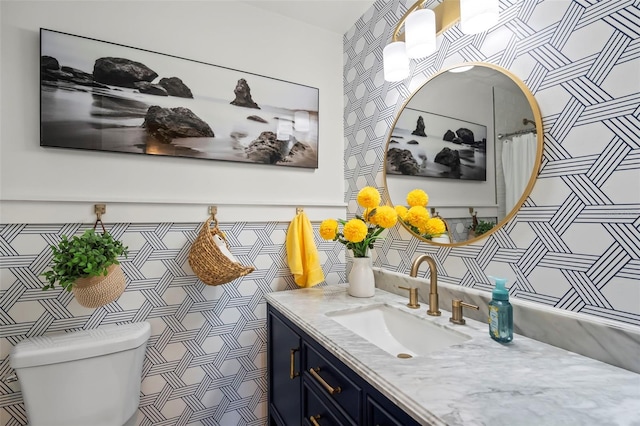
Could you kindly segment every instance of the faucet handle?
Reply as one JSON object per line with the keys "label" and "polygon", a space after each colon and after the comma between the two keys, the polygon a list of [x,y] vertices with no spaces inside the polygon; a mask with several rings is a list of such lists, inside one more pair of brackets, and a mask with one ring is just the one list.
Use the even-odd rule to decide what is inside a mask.
{"label": "faucet handle", "polygon": [[463,316],[463,307],[472,309],[479,310],[479,306],[474,305],[466,303],[458,299],[452,299],[452,316],[449,321],[456,324],[464,325],[466,322]]}
{"label": "faucet handle", "polygon": [[420,305],[418,302],[418,288],[411,288],[400,286],[398,287],[401,289],[408,290],[409,292],[409,303],[407,303],[407,306],[412,309],[416,309],[420,307]]}

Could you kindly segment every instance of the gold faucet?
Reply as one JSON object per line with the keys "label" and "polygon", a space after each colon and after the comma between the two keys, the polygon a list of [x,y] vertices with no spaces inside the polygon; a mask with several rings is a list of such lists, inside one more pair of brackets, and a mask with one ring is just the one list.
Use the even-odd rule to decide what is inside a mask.
{"label": "gold faucet", "polygon": [[398,288],[403,289],[409,291],[409,303],[407,303],[407,306],[412,309],[416,309],[420,308],[420,304],[418,302],[418,288],[411,288],[400,286]]}
{"label": "gold faucet", "polygon": [[452,316],[449,321],[456,324],[464,325],[466,322],[463,316],[463,308],[468,308],[472,309],[479,310],[479,306],[471,304],[469,304],[458,299],[452,299]]}
{"label": "gold faucet", "polygon": [[427,314],[433,316],[440,316],[441,312],[438,308],[439,301],[438,300],[437,273],[437,267],[433,258],[425,254],[419,256],[413,261],[411,269],[410,276],[414,278],[417,276],[418,268],[424,260],[428,263],[430,270],[430,282],[429,305],[429,309],[427,310]]}

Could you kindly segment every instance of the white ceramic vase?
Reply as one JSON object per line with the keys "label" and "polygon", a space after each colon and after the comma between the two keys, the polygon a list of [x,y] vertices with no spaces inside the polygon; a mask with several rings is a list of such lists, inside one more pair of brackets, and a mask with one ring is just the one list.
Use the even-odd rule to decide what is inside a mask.
{"label": "white ceramic vase", "polygon": [[430,241],[444,244],[450,244],[451,242],[448,236],[449,235],[444,234],[442,235],[437,237],[433,237]]}
{"label": "white ceramic vase", "polygon": [[348,294],[354,297],[360,297],[362,298],[375,296],[375,284],[373,271],[370,257],[354,257],[352,267],[348,277]]}

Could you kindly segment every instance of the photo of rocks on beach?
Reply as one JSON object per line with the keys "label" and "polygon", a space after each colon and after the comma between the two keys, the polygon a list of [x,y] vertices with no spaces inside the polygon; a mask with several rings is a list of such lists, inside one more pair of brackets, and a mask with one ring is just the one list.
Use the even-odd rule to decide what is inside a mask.
{"label": "photo of rocks on beach", "polygon": [[392,175],[400,175],[486,181],[486,126],[413,109],[404,108],[391,134],[386,155],[386,173]]}
{"label": "photo of rocks on beach", "polygon": [[45,29],[41,29],[41,146],[196,158],[310,168],[318,168],[318,89],[218,66]]}

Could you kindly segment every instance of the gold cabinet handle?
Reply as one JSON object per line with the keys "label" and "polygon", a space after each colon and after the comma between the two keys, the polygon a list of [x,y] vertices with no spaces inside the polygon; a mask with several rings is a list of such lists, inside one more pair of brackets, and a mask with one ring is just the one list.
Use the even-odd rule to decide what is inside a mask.
{"label": "gold cabinet handle", "polygon": [[320,426],[320,424],[316,421],[321,417],[318,413],[318,415],[308,417],[313,426]]}
{"label": "gold cabinet handle", "polygon": [[294,379],[299,376],[299,372],[295,372],[295,354],[299,349],[300,348],[296,348],[294,349],[290,349],[290,379]]}
{"label": "gold cabinet handle", "polygon": [[324,387],[327,392],[331,395],[337,394],[341,392],[341,388],[339,386],[334,388],[327,383],[318,373],[320,371],[320,367],[315,367],[317,368],[313,368],[309,369],[310,374]]}

